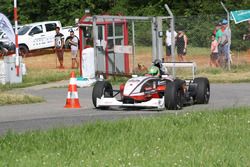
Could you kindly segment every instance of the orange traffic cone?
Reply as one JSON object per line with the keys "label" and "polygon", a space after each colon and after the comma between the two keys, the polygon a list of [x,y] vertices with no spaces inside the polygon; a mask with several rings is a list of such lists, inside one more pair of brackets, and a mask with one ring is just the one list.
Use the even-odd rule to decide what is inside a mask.
{"label": "orange traffic cone", "polygon": [[80,104],[79,102],[77,88],[76,83],[76,79],[74,71],[73,72],[72,70],[71,75],[70,81],[68,89],[68,93],[65,106],[63,107],[66,108],[80,108]]}

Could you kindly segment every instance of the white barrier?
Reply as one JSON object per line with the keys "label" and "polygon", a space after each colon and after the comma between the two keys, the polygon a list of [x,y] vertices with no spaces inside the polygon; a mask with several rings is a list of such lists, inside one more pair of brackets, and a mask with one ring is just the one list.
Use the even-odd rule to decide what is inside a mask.
{"label": "white barrier", "polygon": [[6,84],[6,73],[4,61],[0,61],[0,83],[2,84]]}

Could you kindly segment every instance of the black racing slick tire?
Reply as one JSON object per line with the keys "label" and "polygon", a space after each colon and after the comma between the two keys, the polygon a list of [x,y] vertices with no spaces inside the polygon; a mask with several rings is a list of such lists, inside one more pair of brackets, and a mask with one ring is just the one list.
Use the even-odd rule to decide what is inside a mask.
{"label": "black racing slick tire", "polygon": [[92,101],[94,106],[99,109],[107,109],[110,107],[97,107],[97,98],[101,98],[104,94],[104,97],[113,97],[113,90],[112,86],[109,82],[105,81],[97,81],[93,88],[92,95]]}
{"label": "black racing slick tire", "polygon": [[198,77],[200,78],[195,78],[193,82],[197,84],[195,97],[194,98],[195,103],[198,104],[208,104],[210,97],[210,84],[208,79],[203,77]]}
{"label": "black racing slick tire", "polygon": [[166,88],[164,93],[165,101],[165,105],[166,109],[171,110],[177,110],[182,109],[183,105],[182,97],[183,95],[183,91],[182,86],[179,81],[175,81],[173,82],[169,82],[166,84]]}

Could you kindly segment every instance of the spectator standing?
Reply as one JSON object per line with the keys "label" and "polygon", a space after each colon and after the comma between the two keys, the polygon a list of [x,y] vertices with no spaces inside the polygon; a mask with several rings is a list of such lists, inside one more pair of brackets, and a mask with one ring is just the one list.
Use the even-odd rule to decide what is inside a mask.
{"label": "spectator standing", "polygon": [[71,29],[70,34],[71,37],[69,43],[71,48],[72,64],[72,69],[77,68],[78,68],[77,54],[78,50],[78,38],[74,35],[74,31],[72,30]]}
{"label": "spectator standing", "polygon": [[58,27],[56,27],[55,43],[55,48],[54,48],[58,59],[60,64],[59,68],[63,69],[64,68],[63,63],[64,49],[63,51],[64,41],[64,36],[61,32],[60,34],[60,28]]}
{"label": "spectator standing", "polygon": [[218,57],[219,55],[218,62],[220,64],[222,64],[223,60],[222,51],[221,38],[222,40],[222,28],[221,30],[222,25],[220,21],[219,23],[216,24],[216,31],[215,36],[216,40],[218,43]]}
{"label": "spectator standing", "polygon": [[222,31],[221,28],[222,24],[219,22],[220,23],[216,24],[216,31],[215,36],[218,43],[220,44],[222,35]]}
{"label": "spectator standing", "polygon": [[[172,56],[171,52],[172,38],[172,34],[169,28],[166,32],[166,42],[165,40],[166,46],[166,61],[169,62],[171,61],[170,56]],[[177,34],[174,30],[174,38],[176,38]]]}
{"label": "spectator standing", "polygon": [[223,29],[221,40],[221,44],[220,42],[222,49],[222,55],[224,55],[225,62],[228,63],[229,60],[230,62],[230,53],[231,37],[231,31],[229,27],[228,26],[228,21],[224,19],[222,22],[222,31]]}
{"label": "spectator standing", "polygon": [[214,34],[212,34],[211,39],[212,39],[211,46],[210,62],[210,66],[211,68],[214,64],[215,67],[217,67],[219,66],[218,59],[218,43],[216,39]]}
{"label": "spectator standing", "polygon": [[178,33],[176,39],[177,52],[179,61],[182,62],[186,61],[185,60],[184,56],[186,55],[187,43],[187,37],[185,33],[183,32],[185,31],[178,31]]}

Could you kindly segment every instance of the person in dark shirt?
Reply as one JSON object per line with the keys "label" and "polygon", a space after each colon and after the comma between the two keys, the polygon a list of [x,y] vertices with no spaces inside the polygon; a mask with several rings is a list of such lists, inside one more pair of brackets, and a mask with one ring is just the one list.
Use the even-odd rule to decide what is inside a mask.
{"label": "person in dark shirt", "polygon": [[186,55],[187,43],[187,37],[184,32],[185,31],[178,31],[178,33],[176,39],[177,52],[179,61],[182,62],[186,61],[185,60],[184,56]]}
{"label": "person in dark shirt", "polygon": [[59,68],[64,68],[63,63],[64,49],[63,51],[64,41],[64,36],[61,32],[60,34],[60,28],[58,27],[56,27],[55,43],[55,48],[54,48],[58,59],[60,64]]}

